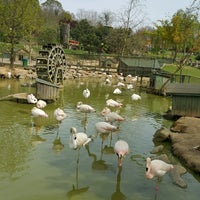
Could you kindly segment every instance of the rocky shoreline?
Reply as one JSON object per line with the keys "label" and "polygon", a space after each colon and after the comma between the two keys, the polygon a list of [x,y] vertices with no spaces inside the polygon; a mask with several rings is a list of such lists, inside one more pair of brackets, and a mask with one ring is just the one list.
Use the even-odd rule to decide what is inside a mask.
{"label": "rocky shoreline", "polygon": [[[174,155],[185,164],[185,166],[192,170],[193,171],[198,174],[200,174],[200,120],[199,118],[189,117],[182,117],[175,121],[169,130],[165,128],[162,128],[156,131],[154,135],[153,141],[156,143],[160,143],[168,141],[171,143],[171,149]],[[180,166],[176,165],[175,169],[172,175],[173,178],[173,182],[183,188],[187,186],[183,179],[182,180],[181,175],[187,172],[187,170]],[[163,148],[163,145],[158,145],[153,149],[151,153],[162,153]],[[168,162],[170,162],[169,159]]]}

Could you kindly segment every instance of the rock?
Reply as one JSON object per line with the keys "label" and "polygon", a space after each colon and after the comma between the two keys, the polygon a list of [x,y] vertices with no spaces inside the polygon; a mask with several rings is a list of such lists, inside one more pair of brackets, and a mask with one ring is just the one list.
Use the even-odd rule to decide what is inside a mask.
{"label": "rock", "polygon": [[165,128],[160,128],[162,129],[157,130],[154,135],[153,140],[155,142],[162,142],[168,140],[170,137],[171,131]]}
{"label": "rock", "polygon": [[156,157],[156,159],[158,159],[170,164],[170,161],[167,155],[166,154],[162,154]]}
{"label": "rock", "polygon": [[177,185],[182,188],[186,188],[187,186],[187,185],[183,179],[182,180],[181,175],[185,174],[187,171],[185,168],[179,165],[174,165],[174,168],[171,172],[171,174],[173,181],[174,184]]}
{"label": "rock", "polygon": [[161,151],[165,148],[164,147],[163,145],[158,145],[160,146],[155,146],[151,152],[153,154],[157,154],[155,153],[163,152]]}
{"label": "rock", "polygon": [[200,172],[200,151],[195,149],[196,146],[200,145],[200,137],[199,133],[200,127],[200,120],[199,118],[187,117],[182,117],[179,119],[172,125],[171,130],[175,131],[180,133],[174,133],[170,135],[171,140],[172,144],[172,150],[174,154],[175,155],[184,162],[187,167],[194,171],[198,173]]}

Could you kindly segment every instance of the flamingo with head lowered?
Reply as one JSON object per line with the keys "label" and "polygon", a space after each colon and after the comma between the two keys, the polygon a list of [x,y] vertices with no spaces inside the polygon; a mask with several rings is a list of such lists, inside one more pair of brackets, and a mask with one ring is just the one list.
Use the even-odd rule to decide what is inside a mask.
{"label": "flamingo with head lowered", "polygon": [[122,165],[122,161],[123,159],[129,152],[130,151],[129,146],[127,142],[123,140],[118,140],[115,144],[114,149],[116,156],[117,154],[118,160],[118,166],[121,167]]}
{"label": "flamingo with head lowered", "polygon": [[122,103],[116,101],[112,99],[108,99],[106,102],[106,105],[112,107],[116,107],[121,108],[122,107]]}
{"label": "flamingo with head lowered", "polygon": [[78,102],[77,105],[77,110],[84,113],[89,113],[96,112],[96,110],[91,106],[87,104],[83,104],[82,102]]}
{"label": "flamingo with head lowered", "polygon": [[107,107],[106,107],[101,111],[101,115],[104,116],[106,122],[108,122],[112,123],[118,121],[116,122],[121,122],[125,120],[125,118],[121,116],[116,112],[111,112],[111,110]]}

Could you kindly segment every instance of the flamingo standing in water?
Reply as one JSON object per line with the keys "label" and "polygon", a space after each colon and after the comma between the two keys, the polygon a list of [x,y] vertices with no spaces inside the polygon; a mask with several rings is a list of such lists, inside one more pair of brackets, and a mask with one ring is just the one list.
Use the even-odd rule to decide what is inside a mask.
{"label": "flamingo standing in water", "polygon": [[123,159],[129,152],[130,151],[129,146],[127,142],[123,140],[119,140],[115,143],[114,150],[118,158],[118,166],[121,167],[122,165],[122,161]]}
{"label": "flamingo standing in water", "polygon": [[120,103],[112,99],[108,99],[106,102],[106,105],[112,107],[116,107],[121,108],[122,107],[122,103]]}
{"label": "flamingo standing in water", "polygon": [[96,112],[96,110],[91,106],[87,104],[83,104],[82,102],[78,102],[77,105],[77,110],[84,113],[89,113]]}
{"label": "flamingo standing in water", "polygon": [[[152,160],[148,157],[146,160],[146,172],[145,174],[147,179],[152,179],[153,177],[157,177],[157,181],[168,172],[172,170],[174,168],[172,164],[169,164],[163,161],[158,159]],[[156,186],[156,190],[158,190],[157,184]]]}
{"label": "flamingo standing in water", "polygon": [[91,140],[92,139],[88,137],[86,133],[81,132],[77,132],[76,128],[72,127],[70,130],[71,135],[70,138],[70,147],[74,149],[79,149],[83,146],[84,146],[90,142]]}
{"label": "flamingo standing in water", "polygon": [[31,120],[32,128],[34,126],[33,117],[43,117],[47,118],[48,116],[48,114],[44,111],[43,110],[36,107],[34,107],[31,109],[31,113],[32,117],[31,115]]}
{"label": "flamingo standing in water", "polygon": [[58,123],[57,137],[58,137],[59,129],[60,126],[59,125],[62,121],[65,117],[66,118],[67,115],[66,114],[62,109],[58,108],[54,110],[54,116]]}
{"label": "flamingo standing in water", "polygon": [[115,112],[111,112],[111,110],[107,107],[106,107],[101,111],[101,115],[104,116],[106,122],[108,122],[112,123],[116,121],[119,122],[121,122],[125,120],[125,118],[121,116],[117,113]]}
{"label": "flamingo standing in water", "polygon": [[84,91],[83,89],[83,95],[85,98],[89,98],[90,94],[90,91],[87,87]]}
{"label": "flamingo standing in water", "polygon": [[118,127],[115,126],[110,124],[111,123],[105,122],[97,122],[95,125],[95,127],[98,135],[98,133],[109,133],[110,133],[110,132],[118,130]]}
{"label": "flamingo standing in water", "polygon": [[32,116],[37,117],[48,117],[48,114],[46,112],[39,108],[35,107],[33,107],[31,111]]}
{"label": "flamingo standing in water", "polygon": [[131,99],[137,101],[137,100],[141,100],[141,96],[137,94],[134,93],[131,97]]}
{"label": "flamingo standing in water", "polygon": [[65,118],[66,118],[67,115],[66,114],[62,109],[58,108],[54,110],[54,116],[57,121],[60,122]]}

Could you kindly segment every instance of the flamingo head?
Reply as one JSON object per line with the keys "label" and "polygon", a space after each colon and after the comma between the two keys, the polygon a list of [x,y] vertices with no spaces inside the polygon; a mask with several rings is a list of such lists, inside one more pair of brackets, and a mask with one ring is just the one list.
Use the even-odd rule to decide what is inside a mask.
{"label": "flamingo head", "polygon": [[71,126],[70,133],[71,133],[70,140],[69,144],[70,148],[75,149],[79,148],[78,147],[77,139],[76,134],[76,128],[72,127]]}
{"label": "flamingo head", "polygon": [[147,179],[152,179],[153,178],[153,174],[151,172],[151,158],[148,157],[146,160],[146,173],[145,174]]}

